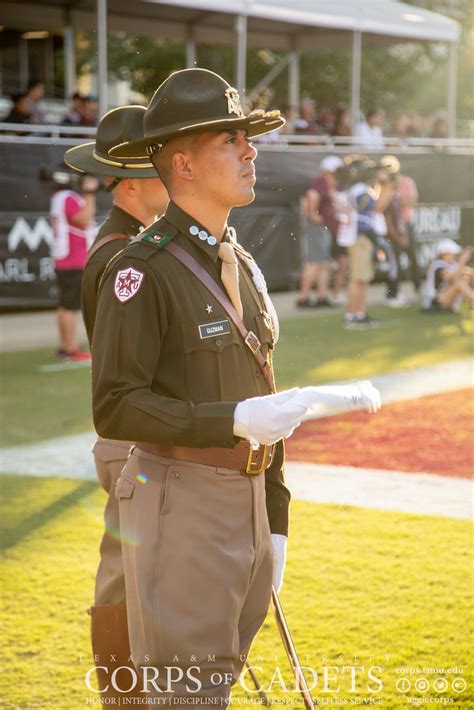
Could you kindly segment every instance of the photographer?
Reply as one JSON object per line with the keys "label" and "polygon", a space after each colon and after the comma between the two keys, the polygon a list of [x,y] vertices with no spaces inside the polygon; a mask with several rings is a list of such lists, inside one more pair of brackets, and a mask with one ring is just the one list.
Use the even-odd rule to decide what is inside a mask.
{"label": "photographer", "polygon": [[95,194],[99,186],[98,178],[88,175],[78,177],[72,176],[65,172],[53,173],[52,178],[57,184],[57,188],[51,199],[50,211],[53,236],[52,255],[54,259],[59,295],[58,319],[59,339],[58,358],[62,360],[80,361],[90,359],[90,354],[81,350],[77,341],[77,326],[76,313],[81,307],[81,278],[86,259],[88,247],[94,238],[97,230],[94,220],[96,208],[96,199]]}

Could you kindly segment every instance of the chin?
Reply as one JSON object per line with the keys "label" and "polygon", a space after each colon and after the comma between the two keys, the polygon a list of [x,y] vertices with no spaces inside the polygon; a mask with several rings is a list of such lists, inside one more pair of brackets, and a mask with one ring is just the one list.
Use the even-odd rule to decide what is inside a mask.
{"label": "chin", "polygon": [[234,206],[237,207],[244,206],[250,204],[254,201],[255,197],[255,193],[253,187],[243,193],[242,193],[235,199]]}

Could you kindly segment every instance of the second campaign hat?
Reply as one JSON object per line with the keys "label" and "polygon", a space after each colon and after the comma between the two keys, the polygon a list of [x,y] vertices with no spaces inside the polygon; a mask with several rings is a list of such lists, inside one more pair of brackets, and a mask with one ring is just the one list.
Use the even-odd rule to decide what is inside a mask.
{"label": "second campaign hat", "polygon": [[194,68],[181,70],[170,75],[159,87],[152,98],[144,117],[144,138],[127,142],[123,141],[110,151],[110,156],[143,158],[159,150],[168,139],[193,132],[244,129],[250,138],[280,128],[285,122],[279,111],[270,111],[256,110],[247,115],[242,110],[238,92],[216,73],[205,69]]}
{"label": "second campaign hat", "polygon": [[122,178],[150,178],[157,177],[157,173],[148,158],[142,159],[128,159],[112,158],[108,153],[111,147],[121,142],[138,140],[143,137],[143,118],[146,110],[143,106],[133,105],[114,109],[105,114],[98,124],[95,142],[91,142],[79,145],[69,149],[65,154],[64,159],[67,165],[79,171],[95,175]]}

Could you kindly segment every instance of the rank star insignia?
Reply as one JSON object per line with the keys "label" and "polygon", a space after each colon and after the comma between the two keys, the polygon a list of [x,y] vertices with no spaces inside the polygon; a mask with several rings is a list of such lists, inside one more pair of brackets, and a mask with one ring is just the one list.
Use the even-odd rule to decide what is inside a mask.
{"label": "rank star insignia", "polygon": [[212,313],[213,307],[209,304],[207,304],[206,309],[207,313],[210,315]]}
{"label": "rank star insignia", "polygon": [[244,117],[240,102],[240,98],[236,88],[230,87],[224,91],[227,100],[228,110],[229,115],[233,113],[240,117]]}
{"label": "rank star insignia", "polygon": [[115,279],[114,290],[115,294],[119,301],[123,303],[129,300],[137,294],[140,288],[144,278],[144,273],[129,267],[129,268],[118,271]]}

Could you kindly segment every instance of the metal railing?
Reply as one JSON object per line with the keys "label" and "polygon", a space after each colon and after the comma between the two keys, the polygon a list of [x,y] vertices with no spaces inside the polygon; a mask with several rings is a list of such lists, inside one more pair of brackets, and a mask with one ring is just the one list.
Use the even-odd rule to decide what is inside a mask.
{"label": "metal railing", "polygon": [[[404,152],[408,153],[443,152],[454,152],[474,154],[474,138],[404,138],[383,136],[383,148],[368,145],[355,136],[338,136],[303,134],[288,134],[276,132],[256,139],[259,150],[310,150],[316,152],[334,152],[347,153],[356,150],[362,152]],[[52,144],[63,144],[80,143],[95,137],[96,127],[89,127],[47,124],[43,125],[26,124],[0,123],[0,142],[7,143]]]}

